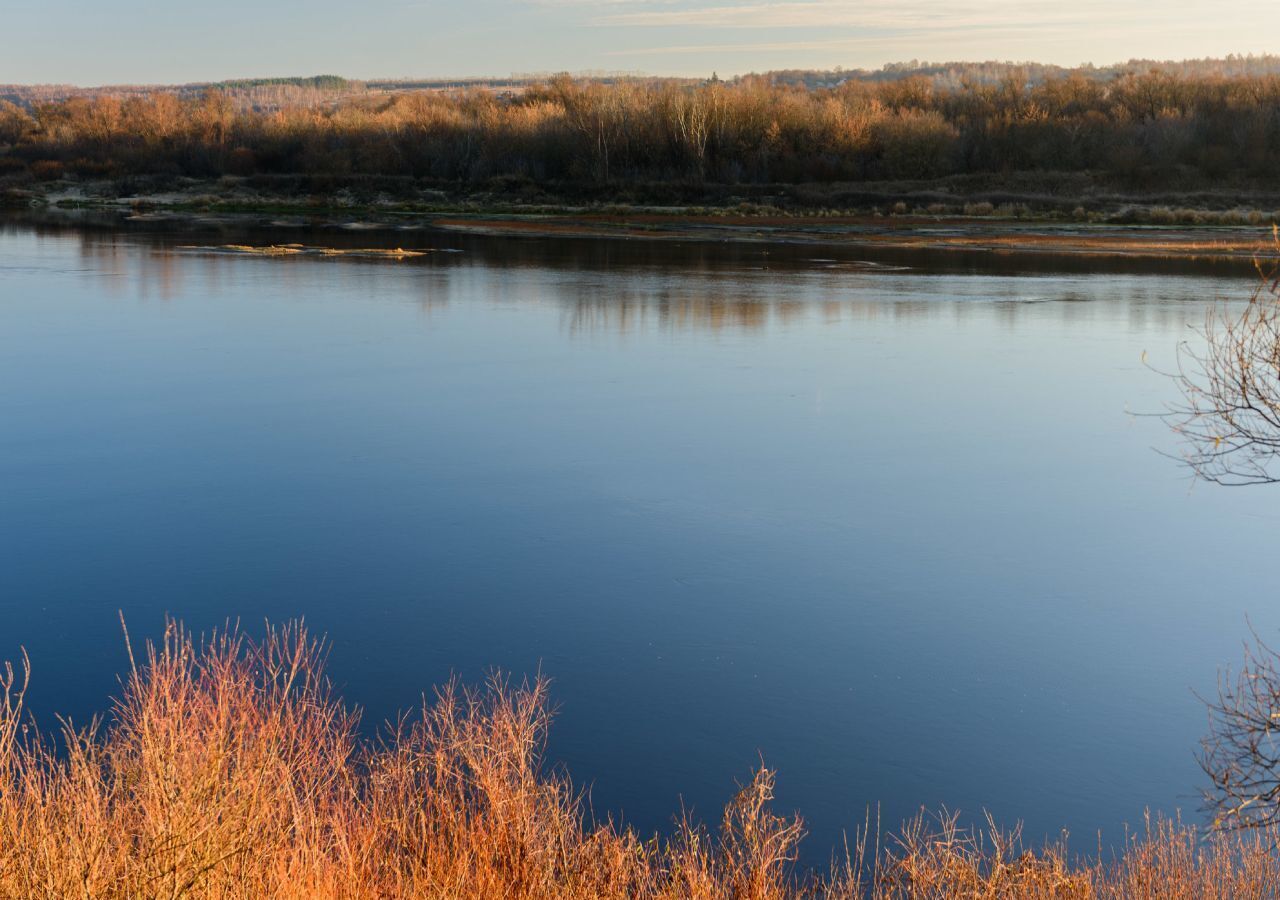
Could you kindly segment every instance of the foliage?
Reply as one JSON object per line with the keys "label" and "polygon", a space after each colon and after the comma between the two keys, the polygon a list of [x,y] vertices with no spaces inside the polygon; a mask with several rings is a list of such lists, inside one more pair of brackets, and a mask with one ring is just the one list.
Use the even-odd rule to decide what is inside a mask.
{"label": "foliage", "polygon": [[563,76],[501,94],[476,88],[454,91],[331,90],[329,81],[245,82],[251,91],[304,91],[294,103],[246,104],[238,91],[108,93],[35,103],[28,112],[8,103],[0,106],[0,158],[90,163],[119,174],[393,176],[480,185],[494,178],[527,178],[536,182],[742,184],[848,182],[1024,172],[1099,173],[1143,188],[1201,185],[1228,177],[1273,182],[1280,167],[1280,73],[1223,75],[1156,70],[1123,72],[1107,80],[1076,72],[1031,81],[1009,69],[1000,80],[974,79],[955,85],[921,74],[886,80],[850,79],[814,90],[762,77],[703,82],[652,79],[574,80]]}

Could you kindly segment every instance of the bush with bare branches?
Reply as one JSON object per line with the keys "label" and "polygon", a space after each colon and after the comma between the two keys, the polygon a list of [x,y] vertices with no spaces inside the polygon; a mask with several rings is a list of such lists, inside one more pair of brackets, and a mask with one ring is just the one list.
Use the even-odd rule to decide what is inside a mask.
{"label": "bush with bare branches", "polygon": [[322,671],[326,648],[297,626],[269,630],[259,643],[233,629],[200,640],[171,622],[162,640],[135,659],[108,719],[79,729],[66,722],[56,742],[32,728],[23,711],[27,667],[0,669],[0,898],[352,898],[652,898],[656,900],[798,900],[802,898],[1113,898],[1272,897],[1280,893],[1280,867],[1262,830],[1198,838],[1193,828],[1158,822],[1110,862],[1070,859],[1064,844],[1025,849],[1017,830],[965,830],[956,816],[920,817],[869,850],[867,828],[826,877],[795,874],[802,822],[771,811],[775,773],[761,767],[728,805],[717,832],[682,815],[671,835],[643,838],[621,824],[590,819],[581,793],[562,772],[546,768],[544,754],[549,715],[545,680],[519,685],[496,676],[479,692],[452,682],[377,740],[359,738],[355,713],[331,693]]}

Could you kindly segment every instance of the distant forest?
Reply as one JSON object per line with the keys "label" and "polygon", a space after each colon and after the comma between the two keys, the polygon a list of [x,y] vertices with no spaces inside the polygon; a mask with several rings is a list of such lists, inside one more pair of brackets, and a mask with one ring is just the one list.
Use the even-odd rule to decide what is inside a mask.
{"label": "distant forest", "polygon": [[39,181],[137,176],[387,176],[463,186],[483,185],[496,179],[537,184],[790,184],[942,179],[950,176],[1083,173],[1140,189],[1204,188],[1220,182],[1280,185],[1280,57],[1234,57],[1186,62],[1136,62],[1108,68],[1063,69],[998,63],[890,66],[874,72],[778,72],[731,79],[557,78],[434,88],[424,83],[350,82],[335,76],[237,81],[175,89],[70,90],[1,88],[0,178],[9,187]]}

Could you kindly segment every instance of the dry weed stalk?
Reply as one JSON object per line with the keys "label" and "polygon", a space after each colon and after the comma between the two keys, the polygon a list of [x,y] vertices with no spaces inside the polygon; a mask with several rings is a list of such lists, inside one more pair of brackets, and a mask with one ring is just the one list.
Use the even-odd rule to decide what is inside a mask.
{"label": "dry weed stalk", "polygon": [[1070,861],[1063,845],[1024,850],[1017,830],[964,831],[955,815],[910,821],[887,850],[868,849],[866,829],[826,877],[798,877],[794,870],[802,823],[771,811],[775,774],[762,766],[729,804],[716,834],[683,815],[670,836],[644,839],[612,821],[592,822],[581,792],[544,762],[549,713],[545,679],[517,685],[496,675],[479,691],[452,682],[376,741],[359,738],[356,714],[332,694],[323,674],[325,648],[298,625],[268,630],[262,642],[249,641],[234,627],[202,640],[170,622],[161,641],[146,648],[106,721],[78,729],[65,722],[55,741],[26,726],[23,709],[27,667],[3,669],[0,679],[0,898],[219,898],[634,898],[713,900],[787,900],[810,897],[922,898],[1265,897],[1280,895],[1280,871],[1261,830],[1198,841],[1191,828],[1159,822],[1112,864]]}

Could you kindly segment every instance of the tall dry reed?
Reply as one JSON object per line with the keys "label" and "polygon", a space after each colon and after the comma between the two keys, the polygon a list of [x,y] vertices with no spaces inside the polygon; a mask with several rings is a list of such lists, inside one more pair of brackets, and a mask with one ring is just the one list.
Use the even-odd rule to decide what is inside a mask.
{"label": "tall dry reed", "polygon": [[3,670],[0,709],[0,897],[7,898],[525,898],[797,898],[801,897],[966,898],[1272,897],[1280,895],[1280,869],[1264,833],[1198,839],[1192,828],[1157,822],[1112,862],[1073,863],[1061,845],[1025,851],[1016,831],[964,831],[953,817],[919,818],[871,848],[864,834],[824,878],[794,872],[802,823],[771,811],[775,774],[762,767],[731,801],[714,831],[682,816],[669,836],[642,837],[623,825],[589,818],[582,793],[543,760],[549,719],[546,681],[517,685],[496,676],[480,691],[451,683],[375,741],[358,737],[356,714],[331,692],[323,675],[325,647],[298,625],[269,630],[259,643],[232,629],[201,639],[171,622],[161,640],[133,658],[119,699],[104,720],[42,736],[28,723],[23,708],[27,666]]}

